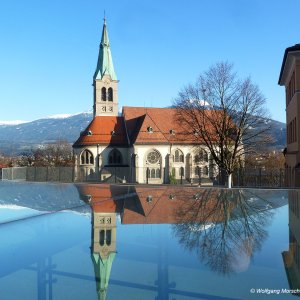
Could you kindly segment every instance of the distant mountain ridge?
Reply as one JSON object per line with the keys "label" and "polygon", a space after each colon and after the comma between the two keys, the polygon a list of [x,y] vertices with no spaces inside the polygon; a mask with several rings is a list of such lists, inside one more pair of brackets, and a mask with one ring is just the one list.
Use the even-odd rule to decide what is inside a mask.
{"label": "distant mountain ridge", "polygon": [[38,145],[52,143],[58,140],[65,140],[72,143],[79,137],[80,132],[85,129],[92,119],[92,113],[83,113],[62,117],[54,116],[36,120],[30,122],[20,123],[16,125],[0,124],[0,153],[8,155],[17,155],[25,151],[25,152],[37,147]]}
{"label": "distant mountain ridge", "polygon": [[[79,136],[80,132],[84,130],[91,121],[93,116],[91,112],[86,112],[73,115],[59,115],[36,120],[34,121],[15,124],[10,124],[13,122],[6,122],[6,124],[0,124],[0,154],[9,155],[17,155],[23,152],[27,152],[37,147],[42,144],[47,144],[55,142],[58,140],[65,140],[73,144]],[[286,127],[285,123],[269,119],[265,121],[271,125],[271,134],[274,140],[274,143],[270,145],[269,150],[279,150],[284,149],[286,142]]]}

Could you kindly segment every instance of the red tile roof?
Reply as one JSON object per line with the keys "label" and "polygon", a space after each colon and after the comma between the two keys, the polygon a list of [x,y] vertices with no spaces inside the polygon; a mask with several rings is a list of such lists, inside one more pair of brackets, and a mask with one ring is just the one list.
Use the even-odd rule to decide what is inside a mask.
{"label": "red tile roof", "polygon": [[[151,144],[168,143],[191,144],[198,144],[202,142],[195,135],[187,132],[178,121],[177,116],[178,112],[176,108],[154,108],[132,107],[123,107],[123,114],[127,128],[128,135],[132,144]],[[149,127],[153,127],[153,133],[147,132]]]}
{"label": "red tile roof", "polygon": [[127,195],[128,191],[128,187],[124,185],[117,186],[112,186],[108,184],[77,184],[76,186],[82,198],[86,203],[87,199],[87,196],[90,196],[90,200],[89,204],[90,204],[94,212],[110,213],[119,212],[121,211],[123,206],[120,200],[125,195]]}
{"label": "red tile roof", "polygon": [[78,139],[74,144],[74,147],[79,146],[90,145],[103,144],[107,144],[115,146],[128,146],[128,141],[123,117],[109,116],[96,116],[91,122]]}
{"label": "red tile roof", "polygon": [[[189,187],[175,187],[169,186],[148,188],[136,186],[136,192],[144,212],[144,215],[131,210],[124,210],[122,218],[122,224],[171,224],[191,222],[207,222],[211,223],[222,222],[226,216],[222,207],[222,201],[218,200],[219,189],[211,189],[207,190]],[[231,212],[234,208],[236,203],[229,203],[228,212]],[[152,197],[152,202],[148,204],[147,198],[150,194]],[[197,193],[198,199],[194,198]],[[173,195],[174,199],[169,198]]]}
{"label": "red tile roof", "polygon": [[[95,117],[78,139],[74,144],[75,147],[80,146],[102,144],[116,146],[129,146],[129,144],[171,144],[169,143],[198,145],[203,143],[199,137],[194,135],[193,126],[185,128],[180,124],[178,116],[178,110],[175,108],[154,108],[132,107],[123,107],[123,117],[99,116]],[[211,119],[218,118],[218,113],[212,114],[212,112],[219,112],[207,110],[205,113],[213,115]],[[153,132],[148,132],[151,126]],[[209,123],[206,130],[210,130]],[[214,133],[213,128],[210,132]]]}
{"label": "red tile roof", "polygon": [[[220,200],[219,194],[221,190],[217,189],[202,189],[191,187],[162,186],[156,187],[146,186],[139,186],[131,187],[127,186],[87,184],[76,185],[81,196],[85,197],[91,195],[91,206],[94,212],[101,213],[122,213],[122,224],[162,224],[168,223],[170,224],[192,222],[221,222],[228,216],[224,214],[223,201]],[[235,208],[236,204],[231,201],[227,211],[229,213]],[[147,201],[148,196],[153,197],[151,202]]]}

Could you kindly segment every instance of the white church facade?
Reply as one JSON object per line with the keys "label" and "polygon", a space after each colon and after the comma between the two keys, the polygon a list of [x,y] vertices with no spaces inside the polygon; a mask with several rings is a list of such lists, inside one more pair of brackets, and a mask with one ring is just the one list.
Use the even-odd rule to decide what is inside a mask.
{"label": "white church facade", "polygon": [[123,107],[121,115],[119,115],[118,100],[118,80],[114,69],[106,23],[105,19],[104,22],[97,66],[93,78],[94,97],[93,114],[93,119],[77,140],[73,146],[75,157],[75,173],[78,180],[114,182],[151,183],[160,184],[174,181],[196,182],[205,180],[210,183],[217,174],[217,169],[210,156],[208,149],[192,134],[186,134],[176,120],[176,108]]}

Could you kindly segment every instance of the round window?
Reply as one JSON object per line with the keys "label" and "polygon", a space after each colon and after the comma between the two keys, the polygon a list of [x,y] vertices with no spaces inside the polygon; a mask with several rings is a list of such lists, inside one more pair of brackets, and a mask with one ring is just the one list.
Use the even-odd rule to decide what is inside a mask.
{"label": "round window", "polygon": [[150,152],[147,156],[147,161],[151,164],[157,164],[159,162],[160,156],[158,152],[154,151]]}

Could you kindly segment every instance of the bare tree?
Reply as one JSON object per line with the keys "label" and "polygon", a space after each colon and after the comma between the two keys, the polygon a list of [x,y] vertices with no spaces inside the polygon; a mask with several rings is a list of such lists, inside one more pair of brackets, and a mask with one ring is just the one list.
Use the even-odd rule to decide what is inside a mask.
{"label": "bare tree", "polygon": [[59,140],[54,143],[46,145],[35,150],[33,154],[34,156],[34,165],[37,166],[73,166],[74,162],[73,161],[73,156],[71,144],[66,141],[63,141]]}
{"label": "bare tree", "polygon": [[268,235],[266,228],[270,223],[274,215],[272,209],[272,202],[258,194],[254,194],[246,190],[229,189],[206,189],[199,191],[197,200],[187,202],[186,201],[176,207],[177,224],[172,225],[174,235],[179,239],[179,243],[186,249],[192,252],[196,252],[200,260],[204,263],[212,270],[223,275],[229,275],[238,271],[246,267],[245,262],[249,262],[256,251],[260,250],[264,242]]}
{"label": "bare tree", "polygon": [[231,187],[231,182],[232,174],[239,163],[244,159],[245,155],[254,152],[270,141],[269,132],[268,116],[265,106],[265,99],[257,85],[253,84],[249,77],[241,81],[233,71],[233,65],[227,62],[221,62],[212,66],[205,72],[201,75],[195,84],[191,84],[182,89],[174,103],[177,110],[177,120],[181,125],[186,134],[192,136],[198,141],[208,148],[214,161],[221,171],[225,172],[228,177],[228,187]]}
{"label": "bare tree", "polygon": [[257,168],[261,168],[268,171],[273,170],[284,169],[285,167],[285,159],[284,155],[282,151],[274,150],[272,151],[266,151],[259,153],[251,155],[248,155],[245,160],[245,168],[253,169]]}

